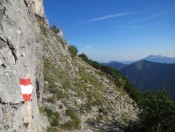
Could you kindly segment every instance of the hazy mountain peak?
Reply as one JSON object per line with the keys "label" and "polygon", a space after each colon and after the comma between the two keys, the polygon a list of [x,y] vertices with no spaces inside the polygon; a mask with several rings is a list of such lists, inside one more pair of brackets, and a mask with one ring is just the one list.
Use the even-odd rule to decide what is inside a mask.
{"label": "hazy mountain peak", "polygon": [[166,56],[158,55],[150,55],[145,58],[162,58]]}
{"label": "hazy mountain peak", "polygon": [[174,58],[172,57],[168,57],[160,55],[150,55],[144,58],[143,59],[143,60],[147,60],[152,62],[165,63],[175,63],[175,56]]}

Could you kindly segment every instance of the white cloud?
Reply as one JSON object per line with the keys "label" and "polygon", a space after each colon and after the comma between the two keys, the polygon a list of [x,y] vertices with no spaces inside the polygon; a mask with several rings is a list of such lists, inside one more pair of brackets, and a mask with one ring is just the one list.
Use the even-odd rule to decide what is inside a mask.
{"label": "white cloud", "polygon": [[103,20],[112,18],[117,17],[129,15],[135,14],[137,12],[128,12],[126,13],[119,13],[111,15],[101,17],[92,19],[82,22],[78,23],[81,24],[90,23]]}
{"label": "white cloud", "polygon": [[147,17],[146,17],[139,19],[134,20],[129,22],[129,24],[132,24],[140,21],[144,21],[149,20],[154,18],[168,13],[174,11],[172,10],[168,10],[170,11],[166,11],[154,14]]}
{"label": "white cloud", "polygon": [[93,49],[91,45],[88,45],[86,46],[82,49],[79,51],[79,54],[86,52],[90,50],[94,50]]}
{"label": "white cloud", "polygon": [[91,49],[93,47],[91,45],[87,45],[84,49],[84,50]]}

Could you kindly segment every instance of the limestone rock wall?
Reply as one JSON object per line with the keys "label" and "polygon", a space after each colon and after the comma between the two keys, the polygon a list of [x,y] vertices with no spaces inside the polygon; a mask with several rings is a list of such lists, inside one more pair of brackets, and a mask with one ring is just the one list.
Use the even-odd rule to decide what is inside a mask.
{"label": "limestone rock wall", "polygon": [[33,0],[35,4],[35,8],[36,14],[39,14],[40,16],[44,16],[44,11],[43,4],[43,0]]}
{"label": "limestone rock wall", "polygon": [[44,15],[44,11],[43,0],[24,0],[24,1],[26,5],[31,7],[34,13],[40,15],[42,17],[44,17],[45,13]]}
{"label": "limestone rock wall", "polygon": [[[36,22],[34,14],[35,12],[32,11],[30,6],[27,4],[25,0],[0,0],[0,132],[13,131],[22,132],[27,131],[31,132],[40,131],[45,131],[43,126],[47,127],[47,121],[40,116],[38,106],[41,101],[42,87],[43,82],[42,67],[42,43],[39,38],[39,31]],[[32,97],[32,101],[24,103],[23,100],[20,88],[20,78],[30,78],[32,82],[33,90]],[[41,13],[39,10],[36,11]]]}

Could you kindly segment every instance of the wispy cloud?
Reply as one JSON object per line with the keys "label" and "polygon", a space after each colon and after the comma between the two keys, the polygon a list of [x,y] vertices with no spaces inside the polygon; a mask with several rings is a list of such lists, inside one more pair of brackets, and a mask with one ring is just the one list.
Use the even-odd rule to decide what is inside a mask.
{"label": "wispy cloud", "polygon": [[146,17],[139,19],[134,20],[129,22],[129,24],[132,24],[140,21],[144,21],[149,20],[162,15],[172,12],[174,10],[168,10],[170,11],[166,11],[154,14],[147,17]]}
{"label": "wispy cloud", "polygon": [[91,49],[93,47],[91,45],[87,45],[84,49],[85,50]]}
{"label": "wispy cloud", "polygon": [[79,53],[81,53],[85,52],[89,50],[92,50],[92,46],[90,45],[85,46],[83,49],[81,49]]}
{"label": "wispy cloud", "polygon": [[92,19],[82,22],[78,23],[81,24],[92,23],[98,21],[99,21],[107,19],[118,17],[129,15],[135,14],[137,12],[128,12],[126,13],[119,13],[111,15],[109,15],[97,18]]}

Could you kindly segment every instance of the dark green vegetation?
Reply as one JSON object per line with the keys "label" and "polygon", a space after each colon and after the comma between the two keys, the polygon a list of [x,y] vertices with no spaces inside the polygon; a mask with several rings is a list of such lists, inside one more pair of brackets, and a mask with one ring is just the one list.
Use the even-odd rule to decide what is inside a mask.
{"label": "dark green vegetation", "polygon": [[139,115],[139,120],[130,123],[130,125],[126,130],[126,132],[174,132],[175,130],[175,103],[167,94],[164,90],[161,90],[155,93],[149,91],[144,93],[141,97],[139,102],[138,103],[142,111],[141,112]]}
{"label": "dark green vegetation", "polygon": [[50,125],[55,127],[56,126],[60,123],[58,122],[59,118],[59,113],[57,112],[53,112],[50,108],[46,108],[44,109],[47,115],[47,117],[50,117],[48,118],[50,122]]}
{"label": "dark green vegetation", "polygon": [[110,75],[112,77],[112,81],[113,79],[116,83],[118,85],[128,92],[129,96],[135,100],[136,101],[138,100],[138,96],[139,92],[138,91],[125,77],[121,74],[120,73],[120,72],[109,66],[105,66],[96,61],[91,60],[83,53],[84,54],[80,54],[79,57],[80,57],[85,61],[92,66],[97,69],[99,69],[106,74]]}
{"label": "dark green vegetation", "polygon": [[46,116],[47,116],[50,123],[51,128],[52,127],[55,127],[59,125],[59,118],[60,116],[58,112],[55,112],[51,109],[47,107],[46,108],[40,107],[40,112],[42,113]]}
{"label": "dark green vegetation", "polygon": [[77,114],[74,109],[70,108],[71,109],[67,109],[66,112],[67,116],[70,116],[71,120],[67,122],[60,127],[65,128],[68,130],[77,129],[81,128],[80,127],[81,120]]}
{"label": "dark green vegetation", "polygon": [[119,62],[113,61],[112,61],[108,63],[102,63],[102,65],[109,66],[113,67],[115,69],[120,70],[127,66],[127,65]]}
{"label": "dark green vegetation", "polygon": [[44,18],[36,14],[37,15],[35,15],[40,27],[41,32],[45,37],[47,34],[47,29],[45,25],[46,25],[46,22]]}
{"label": "dark green vegetation", "polygon": [[[49,86],[45,85],[45,89],[43,90],[48,91],[49,89],[49,93],[50,92],[58,95],[57,96],[59,98],[63,97],[61,96],[67,97],[67,95],[63,95],[63,93],[59,91],[59,87],[58,84],[54,83],[57,82],[60,84],[66,89],[71,87],[71,81],[69,77],[69,76],[66,71],[62,70],[59,70],[56,64],[48,60],[45,60],[44,63],[44,73],[45,81],[46,81],[50,84],[48,85]],[[57,93],[58,91],[58,94]]]}
{"label": "dark green vegetation", "polygon": [[175,64],[170,64],[156,63],[143,60],[144,61],[140,61],[127,66],[123,69],[121,71],[137,88],[142,91],[149,90],[155,90],[155,91],[161,88],[165,89],[170,95],[174,100],[175,98]]}
{"label": "dark green vegetation", "polygon": [[73,45],[70,45],[69,47],[69,51],[71,54],[72,58],[76,57],[78,53],[78,49]]}
{"label": "dark green vegetation", "polygon": [[60,32],[60,29],[56,26],[55,25],[51,27],[51,29],[55,34],[56,32],[56,34]]}

